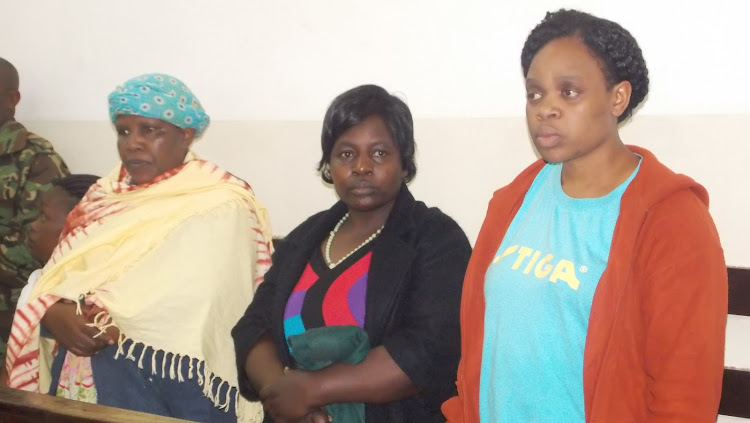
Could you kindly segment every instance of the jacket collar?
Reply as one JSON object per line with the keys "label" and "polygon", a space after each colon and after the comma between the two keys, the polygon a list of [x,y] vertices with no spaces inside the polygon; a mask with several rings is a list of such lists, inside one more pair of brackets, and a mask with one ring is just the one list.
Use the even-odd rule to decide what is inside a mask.
{"label": "jacket collar", "polygon": [[[373,247],[373,260],[370,267],[367,290],[365,328],[373,344],[380,343],[386,331],[393,305],[401,290],[406,276],[417,253],[408,243],[408,232],[415,226],[413,214],[417,203],[405,184],[403,183],[384,228]],[[281,292],[283,301],[278,307],[282,312],[287,299],[315,248],[319,248],[321,240],[327,235],[346,212],[348,207],[340,200],[328,210],[322,213],[304,234],[297,237],[288,237],[290,258],[285,270],[290,276]],[[281,338],[283,338],[283,329],[279,329]]]}

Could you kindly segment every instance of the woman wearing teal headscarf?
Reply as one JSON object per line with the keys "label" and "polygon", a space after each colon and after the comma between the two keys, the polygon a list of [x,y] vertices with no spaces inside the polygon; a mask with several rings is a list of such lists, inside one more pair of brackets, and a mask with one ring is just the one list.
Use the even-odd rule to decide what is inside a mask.
{"label": "woman wearing teal headscarf", "polygon": [[129,80],[114,90],[108,97],[110,118],[114,124],[119,115],[134,115],[162,120],[180,128],[195,130],[195,138],[200,138],[210,122],[210,118],[206,113],[198,99],[183,82],[176,78],[165,74],[154,73],[140,76]]}
{"label": "woman wearing teal headscarf", "polygon": [[[14,322],[11,351],[6,362],[10,387],[39,392],[48,391],[63,397],[195,421],[214,422],[260,422],[263,416],[261,406],[240,398],[230,328],[239,319],[270,264],[270,229],[264,207],[256,200],[249,185],[214,165],[199,159],[189,150],[194,139],[203,133],[211,121],[195,95],[177,78],[162,74],[146,74],[127,81],[109,95],[109,114],[117,132],[117,146],[121,161],[110,174],[99,180],[69,215],[60,242],[30,296],[29,304],[19,310]],[[40,322],[60,347],[51,372],[44,362],[44,346],[39,337]]]}

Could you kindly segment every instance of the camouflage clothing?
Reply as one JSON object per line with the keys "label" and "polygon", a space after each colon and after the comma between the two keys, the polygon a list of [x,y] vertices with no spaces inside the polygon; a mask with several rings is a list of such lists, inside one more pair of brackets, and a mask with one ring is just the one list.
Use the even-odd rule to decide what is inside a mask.
{"label": "camouflage clothing", "polygon": [[0,285],[6,295],[10,288],[22,287],[26,282],[31,272],[43,265],[32,258],[25,241],[25,235],[32,221],[37,217],[39,193],[50,188],[51,181],[69,174],[67,166],[48,141],[28,131],[19,122],[9,121],[0,127]]}
{"label": "camouflage clothing", "polygon": [[[0,313],[13,311],[21,289],[26,283],[31,272],[43,265],[32,258],[25,241],[25,236],[30,224],[38,215],[39,192],[49,189],[51,181],[69,174],[67,166],[48,141],[26,130],[21,124],[11,120],[0,126]],[[0,359],[4,360],[6,345],[0,338]],[[1,338],[7,337],[6,328],[0,328]]]}

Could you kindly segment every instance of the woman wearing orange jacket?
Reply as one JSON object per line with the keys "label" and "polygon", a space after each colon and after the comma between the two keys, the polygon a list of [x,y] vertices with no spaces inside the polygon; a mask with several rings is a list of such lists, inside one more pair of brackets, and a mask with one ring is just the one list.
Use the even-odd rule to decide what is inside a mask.
{"label": "woman wearing orange jacket", "polygon": [[465,277],[461,310],[462,356],[457,379],[458,395],[442,405],[449,423],[668,422],[715,422],[720,399],[727,304],[727,274],[719,238],[708,210],[707,190],[687,176],[675,174],[645,149],[623,144],[617,127],[648,94],[648,71],[640,49],[631,34],[616,23],[570,9],[549,13],[527,38],[521,57],[527,95],[526,120],[535,147],[542,158],[493,195]]}

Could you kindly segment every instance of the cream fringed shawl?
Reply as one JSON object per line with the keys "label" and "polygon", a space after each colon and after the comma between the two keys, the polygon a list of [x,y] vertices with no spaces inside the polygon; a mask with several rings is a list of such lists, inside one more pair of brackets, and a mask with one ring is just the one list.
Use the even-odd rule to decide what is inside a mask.
{"label": "cream fringed shawl", "polygon": [[[158,178],[147,186],[128,186],[126,173],[118,167],[109,175],[99,180],[70,215],[61,240],[31,294],[29,302],[18,311],[13,325],[6,363],[10,387],[39,392],[39,321],[49,307],[59,299],[79,300],[81,296],[105,309],[121,333],[119,353],[135,362],[144,358],[131,355],[133,348],[121,349],[126,338],[155,351],[164,350],[168,376],[175,377],[175,367],[191,364],[198,359],[203,371],[194,375],[217,407],[228,407],[231,395],[235,395],[239,422],[261,422],[263,413],[260,404],[248,402],[238,394],[237,370],[230,330],[243,314],[253,295],[254,288],[270,265],[271,234],[265,210],[255,197],[247,184],[213,165],[190,156],[183,166]],[[231,388],[221,398],[213,394],[226,384]]]}

